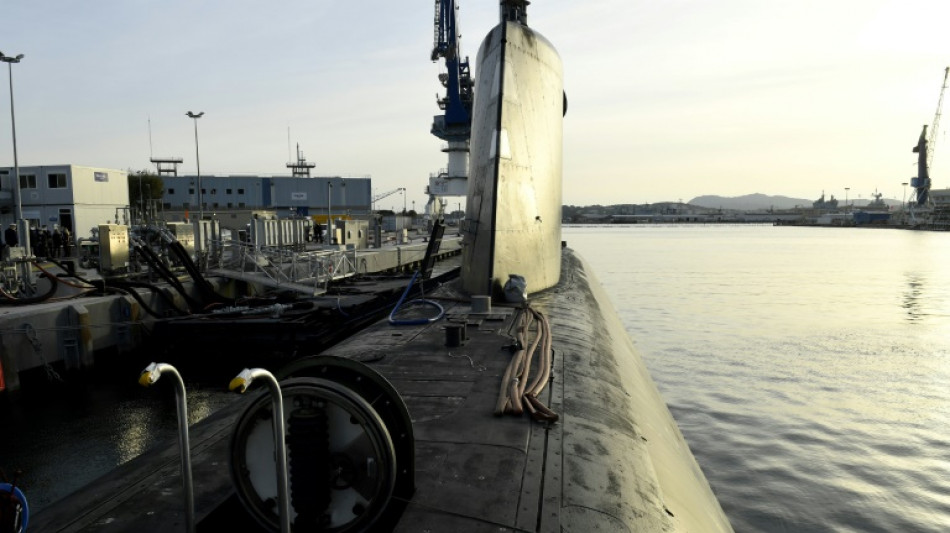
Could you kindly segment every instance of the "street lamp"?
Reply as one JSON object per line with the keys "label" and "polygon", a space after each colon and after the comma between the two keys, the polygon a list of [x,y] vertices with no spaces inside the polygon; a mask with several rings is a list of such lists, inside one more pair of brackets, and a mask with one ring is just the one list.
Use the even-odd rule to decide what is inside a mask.
{"label": "street lamp", "polygon": [[846,200],[845,205],[847,210],[848,202],[848,193],[850,189],[849,187],[845,187],[846,195]]}
{"label": "street lamp", "polygon": [[903,195],[901,207],[901,223],[904,224],[906,223],[906,212],[905,212],[907,204],[906,199],[906,188],[909,182],[902,182],[903,190]]}
{"label": "street lamp", "polygon": [[333,244],[333,237],[335,234],[332,229],[331,197],[332,189],[332,183],[328,177],[327,187],[328,185],[327,202],[327,243]]}
{"label": "street lamp", "polygon": [[203,111],[196,114],[190,111],[188,111],[185,115],[193,119],[194,124],[196,151],[197,181],[198,194],[199,212],[199,220],[203,220],[203,200],[200,168],[199,147],[198,140],[197,119],[202,117],[204,113]]}
{"label": "street lamp", "polygon": [[22,211],[20,181],[17,151],[15,122],[14,107],[14,98],[12,76],[12,63],[19,63],[24,57],[23,53],[12,57],[7,56],[0,52],[0,61],[4,62],[8,64],[10,99],[14,168],[14,193],[16,198],[15,217],[18,224],[18,239],[20,244],[25,247],[28,254],[30,249],[29,236],[28,229],[22,219]]}
{"label": "street lamp", "polygon": [[404,204],[403,215],[405,215],[407,214],[406,205],[406,188],[401,188],[404,200]]}

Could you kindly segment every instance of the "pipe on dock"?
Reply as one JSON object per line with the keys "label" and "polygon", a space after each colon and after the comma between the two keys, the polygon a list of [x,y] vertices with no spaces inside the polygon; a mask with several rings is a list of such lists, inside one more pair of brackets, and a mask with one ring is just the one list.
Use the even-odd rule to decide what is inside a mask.
{"label": "pipe on dock", "polygon": [[289,494],[287,449],[286,445],[283,401],[280,386],[275,376],[265,369],[259,368],[250,369],[246,368],[229,383],[229,390],[244,394],[255,379],[263,379],[268,387],[271,396],[273,413],[273,425],[277,462],[279,514],[281,533],[290,533],[290,503]]}
{"label": "pipe on dock", "polygon": [[175,367],[169,364],[153,362],[144,369],[139,378],[139,383],[147,387],[153,385],[164,374],[171,374],[174,378],[176,397],[176,403],[178,415],[179,443],[181,458],[181,471],[186,510],[186,528],[189,533],[195,533],[196,529],[195,519],[194,490],[192,475],[186,394],[184,383],[181,376]]}

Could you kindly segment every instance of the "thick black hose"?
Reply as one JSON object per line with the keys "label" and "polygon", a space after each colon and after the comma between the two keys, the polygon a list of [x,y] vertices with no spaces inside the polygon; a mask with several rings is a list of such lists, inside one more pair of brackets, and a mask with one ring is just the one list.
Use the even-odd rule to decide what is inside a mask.
{"label": "thick black hose", "polygon": [[194,312],[192,310],[204,308],[203,304],[190,296],[181,283],[167,267],[162,263],[160,258],[147,246],[136,245],[135,249],[141,252],[161,276],[178,291],[189,305],[189,312]]}
{"label": "thick black hose", "polygon": [[224,297],[216,292],[211,284],[207,281],[180,242],[174,241],[169,246],[169,250],[176,254],[184,267],[189,273],[198,289],[206,299],[213,303],[223,303],[229,305],[233,304],[235,300]]}
{"label": "thick black hose", "polygon": [[143,288],[148,289],[163,299],[168,307],[180,315],[187,315],[188,313],[177,308],[173,300],[163,291],[152,284],[142,282],[124,281],[114,281],[113,285],[121,288],[138,302],[147,313],[155,318],[159,319],[168,318],[149,307],[146,303],[134,288]]}
{"label": "thick black hose", "polygon": [[43,275],[50,279],[50,287],[48,291],[41,295],[33,297],[23,298],[16,297],[0,289],[0,305],[26,305],[40,303],[49,299],[55,294],[59,280],[52,276]]}

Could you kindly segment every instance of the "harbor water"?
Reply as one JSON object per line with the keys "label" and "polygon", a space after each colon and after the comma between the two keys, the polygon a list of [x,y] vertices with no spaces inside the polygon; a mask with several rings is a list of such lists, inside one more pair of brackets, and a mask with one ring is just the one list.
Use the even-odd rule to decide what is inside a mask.
{"label": "harbor water", "polygon": [[[637,226],[565,226],[562,237],[589,262],[609,294],[735,530],[741,532],[939,532],[950,528],[950,233],[850,228],[817,228],[735,225],[641,225]],[[34,513],[153,446],[175,446],[175,410],[171,384],[161,381],[148,390],[137,385],[138,372],[148,360],[130,362],[109,375],[63,375],[68,384],[27,389],[14,398],[0,398],[0,466],[9,477],[17,467]],[[191,421],[196,422],[235,398],[223,389],[238,369],[224,369],[221,383],[188,383]]]}
{"label": "harbor water", "polygon": [[880,229],[717,225],[642,225],[638,226],[564,227],[564,239],[590,263],[609,294],[736,532],[946,532],[950,526],[950,233]]}

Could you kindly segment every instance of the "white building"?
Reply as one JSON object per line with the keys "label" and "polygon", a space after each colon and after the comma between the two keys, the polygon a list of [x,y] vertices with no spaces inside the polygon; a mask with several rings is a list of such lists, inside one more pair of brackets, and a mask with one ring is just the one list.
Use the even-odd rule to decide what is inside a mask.
{"label": "white building", "polygon": [[[129,205],[129,196],[127,171],[113,169],[72,165],[50,165],[46,166],[19,166],[21,204],[23,216],[31,225],[37,227],[58,225],[69,229],[75,237],[89,237],[91,228],[116,220],[118,212]],[[14,222],[16,206],[13,167],[0,167],[0,222],[4,226]]]}

